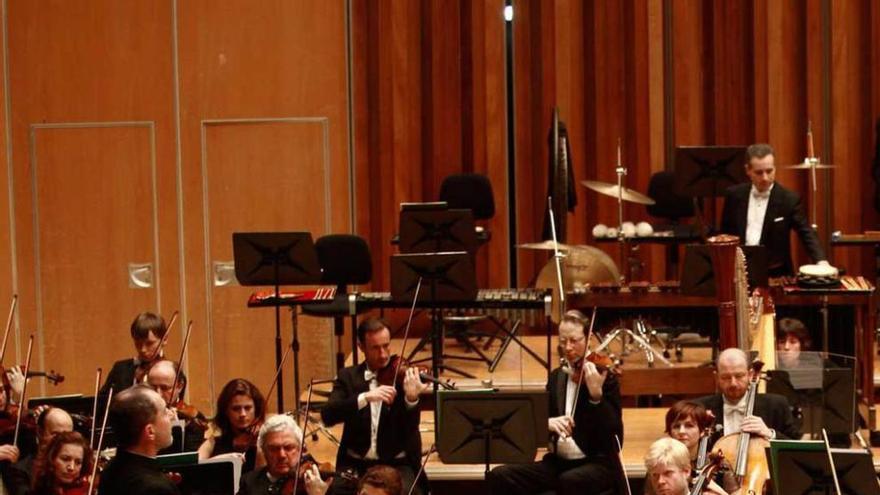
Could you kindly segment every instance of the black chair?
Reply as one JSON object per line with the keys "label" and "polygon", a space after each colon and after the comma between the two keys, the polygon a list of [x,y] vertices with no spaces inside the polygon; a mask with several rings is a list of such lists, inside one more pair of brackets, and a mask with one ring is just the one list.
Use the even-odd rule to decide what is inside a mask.
{"label": "black chair", "polygon": [[334,318],[334,333],[337,339],[337,350],[336,361],[337,370],[344,367],[344,354],[342,350],[342,339],[344,335],[344,321],[346,316],[352,316],[352,347],[353,363],[357,364],[357,345],[354,316],[350,315],[349,294],[346,286],[368,284],[372,278],[372,261],[369,248],[365,240],[359,236],[346,234],[334,234],[321,237],[315,243],[318,258],[322,271],[322,284],[338,286],[333,302],[327,303],[302,305],[303,315]]}

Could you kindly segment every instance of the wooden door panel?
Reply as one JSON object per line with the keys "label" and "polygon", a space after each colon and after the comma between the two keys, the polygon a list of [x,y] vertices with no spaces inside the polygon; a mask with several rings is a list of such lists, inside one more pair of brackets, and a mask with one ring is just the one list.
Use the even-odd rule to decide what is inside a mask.
{"label": "wooden door panel", "polygon": [[[127,330],[134,315],[146,309],[158,310],[160,306],[157,288],[159,284],[153,124],[138,123],[66,125],[33,127],[31,137],[32,186],[34,210],[34,249],[37,316],[42,362],[47,367],[63,361],[67,380],[51,393],[83,392],[93,389],[95,365],[105,366],[132,352]],[[152,288],[134,288],[129,284],[128,265],[132,262],[153,264]],[[74,360],[73,356],[89,356]]]}

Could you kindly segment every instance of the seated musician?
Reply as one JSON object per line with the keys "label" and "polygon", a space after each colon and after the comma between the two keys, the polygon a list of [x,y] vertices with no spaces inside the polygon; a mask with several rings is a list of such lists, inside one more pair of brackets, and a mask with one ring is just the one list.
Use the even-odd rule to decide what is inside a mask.
{"label": "seated musician", "polygon": [[52,439],[59,434],[73,431],[73,421],[70,415],[62,409],[54,407],[46,407],[39,414],[36,425],[37,425],[36,437],[37,443],[36,450],[32,453],[24,456],[15,464],[15,468],[25,473],[27,477],[28,486],[31,485],[34,462],[39,453],[42,452]]}
{"label": "seated musician", "polygon": [[2,440],[0,440],[0,493],[16,495],[22,495],[28,492],[30,481],[28,474],[15,466],[21,455],[21,451],[13,442],[15,425],[19,409],[16,405],[12,404],[12,397],[17,394],[20,398],[25,379],[18,367],[12,367],[3,374],[0,389],[0,422],[3,426]]}
{"label": "seated musician", "polygon": [[[585,362],[581,371],[570,375],[561,368],[553,369],[547,387],[549,394],[549,412],[548,429],[551,435],[559,439],[551,444],[551,451],[538,463],[500,466],[490,472],[487,480],[491,493],[496,495],[529,494],[552,491],[562,494],[580,494],[615,493],[619,476],[618,446],[615,435],[622,441],[623,429],[619,383],[615,375],[605,370],[600,372],[592,362]],[[559,326],[559,345],[564,358],[573,367],[583,357],[588,344],[585,332],[589,320],[577,310],[565,312]],[[577,403],[574,403],[574,396],[579,387]]]}
{"label": "seated musician", "polygon": [[[694,470],[698,470],[701,466],[697,465],[700,441],[707,430],[715,424],[715,418],[703,405],[692,401],[682,400],[675,403],[667,412],[665,419],[665,431],[669,436],[685,445],[688,449],[691,461],[691,465]],[[726,469],[713,479],[717,484],[723,487],[726,492],[733,493],[739,488],[739,484],[730,469]],[[717,439],[717,435],[710,433],[709,440]],[[724,460],[725,467],[729,468],[729,464]]]}
{"label": "seated musician", "polygon": [[155,459],[158,451],[170,445],[172,441],[171,430],[172,412],[158,393],[145,385],[139,384],[114,394],[110,407],[108,419],[117,438],[117,453],[102,472],[97,495],[179,495],[180,491],[160,469]]}
{"label": "seated musician", "polygon": [[737,348],[730,348],[721,352],[717,358],[715,374],[719,393],[695,399],[714,415],[723,425],[723,431],[725,435],[742,432],[758,435],[768,439],[801,439],[801,433],[795,423],[787,400],[782,396],[775,394],[758,394],[755,399],[754,415],[746,416],[746,394],[752,374],[749,359],[745,352]]}
{"label": "seated musician", "polygon": [[[266,495],[278,493],[292,493],[295,478],[298,473],[297,465],[300,460],[301,441],[303,437],[302,430],[289,415],[276,415],[267,419],[262,425],[259,431],[257,443],[266,460],[266,466],[255,470],[242,477],[238,495]],[[328,484],[322,480],[316,466],[313,465],[303,471],[303,475],[297,483],[297,493],[301,487],[307,495],[322,495],[327,493]]]}
{"label": "seated musician", "polygon": [[217,399],[215,416],[208,426],[204,441],[198,450],[199,460],[225,455],[243,456],[242,475],[266,464],[263,456],[256,446],[257,434],[266,417],[266,402],[262,394],[256,386],[247,380],[239,378],[229,381],[222,389]]}
{"label": "seated musician", "polygon": [[377,465],[368,469],[358,482],[358,495],[404,495],[402,483],[399,472],[389,466]]}
{"label": "seated musician", "polygon": [[[689,485],[691,478],[691,461],[688,449],[683,443],[671,438],[661,438],[651,445],[645,458],[646,475],[648,488],[656,495],[689,495],[691,491]],[[702,494],[726,495],[728,493],[711,481]]]}
{"label": "seated musician", "polygon": [[167,332],[166,322],[161,316],[150,312],[143,312],[136,316],[130,327],[130,334],[136,353],[136,357],[125,359],[115,362],[99,392],[102,395],[106,395],[111,386],[116,394],[133,385],[138,375],[145,374],[149,365],[156,359],[160,357],[160,344]]}
{"label": "seated musician", "polygon": [[88,442],[80,433],[71,431],[56,434],[40,453],[34,464],[34,475],[32,495],[54,495],[83,494],[87,489],[91,472],[92,455]]}
{"label": "seated musician", "polygon": [[[811,346],[811,337],[806,327],[800,320],[793,318],[782,318],[777,321],[776,336],[776,343],[777,355],[780,369],[790,369],[800,367],[809,363],[810,359],[803,359],[806,357],[801,353],[808,351]],[[816,362],[815,365],[821,367],[821,362]]]}
{"label": "seated musician", "polygon": [[[378,383],[378,373],[390,364],[390,330],[384,322],[377,318],[369,318],[361,322],[357,329],[358,348],[364,353],[365,359],[363,363],[340,370],[334,382],[333,389],[328,401],[321,411],[323,421],[328,427],[343,421],[344,427],[336,462],[337,471],[352,469],[362,476],[370,467],[380,464],[394,466],[400,473],[404,486],[411,487],[418,471],[421,452],[419,394],[429,387],[422,382],[415,367],[409,368],[406,373],[400,373],[404,377],[402,386],[382,385]],[[336,477],[331,488],[333,493],[352,492],[342,486],[340,478]],[[422,493],[417,483],[413,493]]]}
{"label": "seated musician", "polygon": [[773,277],[793,274],[793,263],[791,258],[790,231],[795,230],[812,261],[822,264],[828,264],[816,233],[806,218],[799,195],[775,183],[775,160],[773,148],[767,144],[753,144],[747,148],[745,170],[751,182],[732,186],[725,193],[721,224],[721,232],[738,236],[744,245],[761,245],[767,247],[768,263],[768,274]]}
{"label": "seated musician", "polygon": [[[186,386],[185,377],[181,374],[178,378],[175,386],[175,378],[178,368],[177,363],[164,359],[154,362],[147,375],[147,384],[161,395],[168,405],[174,408],[177,415],[177,419],[172,426],[180,425],[183,429],[183,451],[187,452],[198,450],[204,438],[206,418],[198,411],[195,417],[189,417],[177,408]],[[162,454],[171,453],[163,451]]]}

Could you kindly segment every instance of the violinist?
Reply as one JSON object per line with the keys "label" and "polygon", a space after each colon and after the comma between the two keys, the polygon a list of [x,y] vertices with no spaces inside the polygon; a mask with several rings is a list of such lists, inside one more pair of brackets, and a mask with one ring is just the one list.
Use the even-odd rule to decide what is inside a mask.
{"label": "violinist", "polygon": [[[671,438],[661,438],[651,445],[645,459],[645,464],[647,475],[647,480],[653,493],[657,495],[690,495],[689,483],[691,478],[691,462],[688,449],[683,443]],[[725,491],[713,483],[709,483],[703,494],[728,495]]]}
{"label": "violinist", "polygon": [[[686,400],[682,400],[675,403],[667,412],[665,419],[665,432],[672,438],[679,441],[687,447],[690,455],[692,469],[697,472],[701,467],[698,458],[700,443],[704,435],[710,435],[706,438],[707,444],[711,440],[716,440],[717,436],[712,431],[712,427],[715,423],[715,419],[705,408],[702,404]],[[724,468],[713,480],[725,489],[729,493],[735,492],[739,487],[728,463],[725,459],[722,463]],[[651,486],[648,482],[646,493],[654,493],[650,491]]]}
{"label": "violinist", "polygon": [[[411,487],[419,470],[421,450],[419,395],[430,386],[421,381],[418,370],[413,366],[400,374],[404,383],[380,384],[378,375],[384,375],[391,361],[389,328],[380,318],[367,318],[357,328],[358,348],[366,355],[363,363],[340,370],[334,382],[331,394],[321,413],[325,425],[330,426],[344,421],[344,428],[336,462],[337,471],[352,469],[362,476],[372,466],[381,464],[392,466],[398,470],[406,487]],[[351,488],[346,487],[340,477],[336,477],[331,488],[332,493],[351,493]],[[417,484],[413,493],[422,494],[421,487]]]}
{"label": "violinist", "polygon": [[100,396],[106,396],[112,385],[114,391],[121,391],[133,385],[138,377],[143,378],[153,362],[162,357],[160,350],[161,344],[167,333],[167,327],[164,318],[159,315],[149,312],[143,312],[135,317],[130,327],[130,334],[136,353],[136,357],[125,359],[115,362],[99,392]]}
{"label": "violinist", "polygon": [[11,443],[14,435],[15,422],[18,414],[18,406],[13,405],[9,399],[14,393],[21,395],[21,388],[24,384],[24,376],[15,366],[3,374],[2,386],[0,386],[0,420],[4,425],[4,429],[10,430],[9,434],[3,433],[4,440],[0,445],[0,493],[15,495],[22,495],[26,493],[30,483],[30,479],[26,473],[17,468],[14,464],[18,462],[21,454],[19,447]]}
{"label": "violinist", "polygon": [[[310,495],[324,495],[328,489],[328,484],[322,480],[316,466],[312,465],[306,469],[300,470],[296,468],[300,458],[302,430],[289,415],[276,415],[267,419],[260,428],[257,443],[266,460],[266,466],[250,472],[242,477],[238,495],[251,495],[288,494],[296,483],[298,492]],[[298,475],[302,470],[302,478],[295,483],[293,478]]]}
{"label": "violinist", "polygon": [[199,411],[192,417],[188,417],[183,410],[176,407],[180,405],[187,406],[180,401],[185,389],[186,383],[182,375],[178,379],[175,386],[175,376],[178,367],[176,363],[169,360],[163,359],[155,362],[147,374],[147,384],[159,393],[166,402],[174,408],[177,415],[177,419],[172,426],[180,426],[183,430],[183,451],[197,451],[204,437],[205,429],[202,425],[207,420]]}
{"label": "violinist", "polygon": [[730,348],[721,352],[717,358],[715,374],[717,386],[721,393],[695,399],[722,422],[724,435],[742,432],[753,434],[768,439],[801,439],[801,433],[797,427],[787,400],[783,396],[769,393],[757,395],[753,415],[745,417],[746,407],[746,394],[752,374],[749,358],[745,352],[737,348]]}
{"label": "violinist", "polygon": [[265,461],[262,454],[256,447],[257,434],[266,417],[266,402],[262,394],[256,386],[247,380],[239,378],[232,380],[225,385],[217,399],[215,416],[208,426],[204,441],[197,451],[201,460],[223,455],[244,455],[244,463],[242,467],[242,475],[264,465]]}
{"label": "violinist", "polygon": [[178,487],[162,472],[155,459],[158,451],[170,445],[172,441],[171,431],[172,411],[166,407],[165,401],[153,390],[142,383],[128,388],[114,395],[109,410],[108,417],[117,439],[117,453],[103,471],[98,489],[98,495],[181,495]]}
{"label": "violinist", "polygon": [[[588,318],[578,311],[572,310],[564,314],[559,323],[559,344],[563,358],[575,372],[569,375],[563,367],[554,369],[547,384],[549,395],[548,431],[557,440],[551,444],[551,451],[538,463],[500,466],[491,471],[487,479],[490,492],[496,495],[529,494],[552,491],[562,494],[582,494],[615,493],[619,471],[617,437],[622,441],[623,430],[620,391],[617,377],[606,369],[601,371],[589,360],[581,361],[586,354],[588,344],[585,330],[588,325]],[[577,367],[579,360],[584,364]]]}
{"label": "violinist", "polygon": [[48,443],[38,456],[34,464],[34,475],[32,495],[75,495],[84,494],[88,485],[87,475],[91,472],[91,450],[86,439],[78,432],[67,431],[59,433],[51,438]]}

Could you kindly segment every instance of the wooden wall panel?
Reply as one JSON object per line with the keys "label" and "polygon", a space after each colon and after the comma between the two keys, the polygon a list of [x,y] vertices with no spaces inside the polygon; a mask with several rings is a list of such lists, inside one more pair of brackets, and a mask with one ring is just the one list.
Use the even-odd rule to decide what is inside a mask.
{"label": "wooden wall panel", "polygon": [[[170,3],[117,1],[93,1],[87,10],[74,3],[52,1],[8,2],[9,84],[11,95],[12,154],[15,190],[16,248],[22,336],[33,331],[42,336],[34,362],[40,367],[50,367],[68,375],[68,382],[57,390],[72,391],[85,384],[90,391],[96,365],[108,369],[114,360],[132,355],[127,328],[136,311],[163,311],[181,308],[178,280],[176,178],[172,116],[172,39]],[[105,216],[104,205],[112,205],[133,190],[123,177],[140,178],[151,166],[151,154],[155,160],[155,182],[135,183],[139,198],[149,199],[141,206],[152,209],[152,193],[156,194],[158,231],[160,298],[141,299],[124,288],[124,256],[142,255],[129,250],[135,244],[154,250],[154,222],[133,221],[124,214]],[[52,172],[35,183],[30,141],[31,125],[85,122],[96,128],[110,122],[147,122],[154,129],[50,130],[37,131],[35,157],[49,160],[37,173]],[[35,186],[45,202],[39,209],[52,215],[78,214],[77,221],[68,225],[44,216],[40,235],[58,235],[41,239],[41,258],[35,258],[35,204],[32,199]],[[39,328],[36,274],[42,274],[41,287],[46,318]],[[69,252],[58,242],[76,239]],[[113,265],[98,263],[112,252]],[[80,355],[86,349],[95,349],[84,362]],[[39,381],[33,393],[48,392]],[[179,346],[180,334],[172,338],[172,346]],[[91,252],[89,247],[101,245],[99,251]]]}
{"label": "wooden wall panel", "polygon": [[[9,178],[13,169],[8,144],[7,133],[9,129],[7,100],[8,96],[7,80],[4,76],[0,85],[0,170],[0,228],[0,306],[7,308],[2,310],[6,315],[13,295],[17,290],[17,278],[15,274],[14,247],[15,235],[11,213],[14,209],[14,195],[10,193],[11,185]],[[0,67],[5,67],[7,40],[3,37],[0,41]],[[14,343],[21,342],[17,336],[11,339]],[[6,19],[4,10],[3,17],[0,21],[5,25]],[[14,324],[11,331],[17,332],[17,325]],[[8,355],[18,358],[17,352]]]}
{"label": "wooden wall panel", "polygon": [[[231,231],[259,228],[271,231],[311,228],[314,236],[351,231],[346,33],[346,2],[278,1],[261,2],[258,6],[246,1],[217,3],[208,1],[178,3],[182,171],[183,219],[189,316],[198,322],[200,332],[193,337],[190,370],[201,370],[191,389],[192,399],[199,407],[211,411],[214,396],[233,374],[245,375],[265,392],[274,372],[274,323],[266,311],[245,309],[247,289],[232,288],[211,289],[213,262],[231,260]],[[302,380],[332,375],[329,362],[319,363],[321,357],[330,357],[332,343],[327,337],[327,322],[301,319],[301,346],[314,360],[303,363]],[[209,126],[204,150],[201,133],[207,120],[248,119],[323,119],[325,127],[310,125]],[[285,368],[285,404],[291,406],[293,397],[292,368]],[[283,317],[284,344],[290,342],[290,318]],[[208,189],[203,187],[203,161],[208,174]],[[240,353],[226,352],[247,341]],[[324,175],[314,175],[328,173],[329,183],[324,187]]]}

